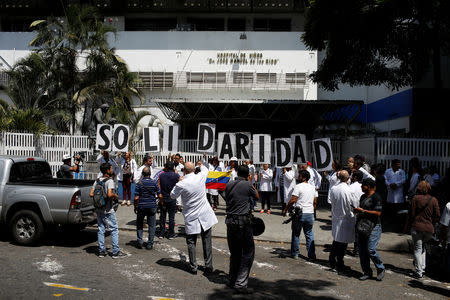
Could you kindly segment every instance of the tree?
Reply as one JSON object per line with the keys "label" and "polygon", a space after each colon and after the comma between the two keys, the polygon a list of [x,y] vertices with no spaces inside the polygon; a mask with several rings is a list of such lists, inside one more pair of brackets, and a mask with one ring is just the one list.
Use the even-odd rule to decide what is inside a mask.
{"label": "tree", "polygon": [[124,111],[132,112],[131,104],[133,95],[141,98],[140,94],[132,85],[135,79],[135,75],[129,72],[125,62],[115,54],[115,49],[110,47],[108,43],[108,37],[116,34],[116,30],[112,27],[105,25],[94,7],[71,5],[66,8],[64,17],[50,17],[46,20],[36,20],[29,26],[36,31],[36,37],[29,43],[34,52],[14,66],[13,70],[8,72],[12,80],[8,90],[11,98],[17,108],[26,109],[33,107],[40,110],[48,125],[60,131],[73,133],[77,125],[77,113],[83,110],[83,119],[80,126],[83,133],[87,131],[85,119],[102,103],[107,103],[120,106]]}
{"label": "tree", "polygon": [[323,0],[311,0],[306,14],[305,31],[302,38],[309,49],[325,51],[325,57],[315,72],[311,75],[311,79],[328,90],[335,90],[339,83],[353,85],[379,85],[383,84],[395,89],[417,83],[433,65],[435,88],[441,88],[441,79],[440,58],[443,53],[448,55],[450,47],[450,1],[444,0],[349,0],[345,1]]}

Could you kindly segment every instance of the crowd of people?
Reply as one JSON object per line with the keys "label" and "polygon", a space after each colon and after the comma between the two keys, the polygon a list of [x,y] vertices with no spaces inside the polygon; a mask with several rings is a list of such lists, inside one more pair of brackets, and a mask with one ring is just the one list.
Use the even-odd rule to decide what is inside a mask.
{"label": "crowd of people", "polygon": [[[169,155],[163,169],[158,172],[154,165],[153,156],[145,156],[139,169],[131,153],[119,154],[113,160],[106,151],[98,156],[101,173],[91,192],[92,197],[95,188],[101,181],[105,182],[107,198],[113,203],[119,200],[116,187],[120,182],[123,188],[122,206],[131,205],[131,199],[136,213],[137,247],[152,250],[155,236],[171,239],[175,238],[175,215],[177,211],[183,211],[190,266],[189,271],[196,275],[198,268],[195,255],[197,236],[201,235],[205,264],[205,272],[212,272],[211,229],[218,222],[214,212],[220,204],[220,194],[225,201],[227,237],[231,255],[229,275],[231,287],[241,292],[247,292],[248,277],[254,256],[254,247],[251,216],[257,212],[270,214],[275,201],[281,203],[282,214],[291,216],[292,225],[291,255],[294,260],[299,258],[299,236],[304,231],[308,259],[315,261],[314,224],[318,198],[323,181],[328,182],[329,188],[326,198],[331,207],[333,241],[329,256],[329,267],[340,273],[348,272],[343,260],[349,244],[354,243],[353,248],[354,255],[359,255],[363,275],[359,279],[364,281],[373,277],[372,262],[376,271],[376,280],[381,281],[385,275],[385,268],[377,249],[381,234],[387,228],[411,233],[414,246],[415,277],[421,278],[425,272],[426,260],[425,244],[435,238],[438,228],[442,245],[446,247],[447,265],[446,271],[450,272],[450,232],[448,228],[450,223],[449,180],[449,170],[442,179],[434,167],[423,168],[417,157],[410,160],[407,173],[401,169],[401,161],[393,159],[387,171],[382,163],[370,167],[360,155],[349,158],[346,165],[336,160],[332,164],[333,171],[320,173],[308,162],[284,168],[271,168],[269,163],[256,168],[250,159],[239,165],[235,156],[226,164],[215,157],[194,162],[185,162],[179,154]],[[113,258],[127,256],[118,248],[118,230],[113,205],[109,205],[97,210],[99,256],[105,256],[104,235],[106,226],[111,230]],[[230,172],[230,179],[224,192],[206,188],[205,183],[209,171]],[[148,227],[148,241],[144,244],[143,231],[143,221],[146,216]],[[136,186],[134,195],[132,199],[130,184],[134,180]],[[158,234],[156,230],[156,213],[160,212]],[[170,220],[166,229],[166,215]]]}

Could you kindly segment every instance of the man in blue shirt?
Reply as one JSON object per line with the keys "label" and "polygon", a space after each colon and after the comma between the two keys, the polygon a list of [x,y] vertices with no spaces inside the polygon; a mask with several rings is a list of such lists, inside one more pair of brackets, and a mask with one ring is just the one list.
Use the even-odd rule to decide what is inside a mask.
{"label": "man in blue shirt", "polygon": [[135,213],[137,214],[136,224],[137,230],[137,248],[142,250],[143,242],[143,222],[145,217],[147,217],[148,231],[149,235],[146,247],[147,251],[153,249],[153,243],[155,234],[156,224],[157,198],[161,199],[162,197],[159,187],[156,181],[151,178],[151,172],[149,167],[145,167],[142,172],[142,179],[137,183],[135,191],[134,206]]}
{"label": "man in blue shirt", "polygon": [[175,217],[177,206],[176,199],[171,199],[170,194],[173,188],[177,183],[179,181],[180,175],[174,172],[175,164],[169,160],[164,166],[164,172],[159,177],[159,186],[161,191],[162,197],[162,206],[160,210],[160,230],[159,237],[162,238],[165,236],[165,231],[166,215],[168,212],[169,218],[169,227],[168,238],[172,240],[175,236],[174,228],[175,224]]}

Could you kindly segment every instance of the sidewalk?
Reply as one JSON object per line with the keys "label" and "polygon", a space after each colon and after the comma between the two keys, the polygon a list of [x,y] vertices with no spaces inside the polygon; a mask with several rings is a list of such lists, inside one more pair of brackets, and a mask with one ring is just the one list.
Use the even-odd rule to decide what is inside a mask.
{"label": "sidewalk", "polygon": [[[281,207],[278,203],[273,206],[271,215],[265,214],[260,214],[258,208],[254,215],[263,219],[265,223],[265,231],[262,235],[255,237],[255,240],[273,242],[290,243],[291,239],[291,224],[282,224],[286,217],[281,216]],[[331,228],[331,212],[325,209],[317,210],[317,218],[314,224],[314,230],[315,244],[319,246],[329,245],[332,243]],[[412,243],[410,235],[388,232],[383,233],[377,250],[404,252],[409,250]],[[119,206],[116,215],[118,221],[119,229],[132,231],[136,230],[135,224],[136,216],[133,210],[133,206]],[[217,209],[216,214],[219,222],[214,227],[212,233],[214,237],[226,238],[225,211],[224,201],[221,198],[221,206]],[[175,219],[175,223],[178,224],[175,228],[175,232],[180,235],[184,235],[184,219],[182,213],[177,213]],[[306,243],[302,232],[300,240],[301,243]],[[353,245],[349,245],[349,248],[353,248]]]}

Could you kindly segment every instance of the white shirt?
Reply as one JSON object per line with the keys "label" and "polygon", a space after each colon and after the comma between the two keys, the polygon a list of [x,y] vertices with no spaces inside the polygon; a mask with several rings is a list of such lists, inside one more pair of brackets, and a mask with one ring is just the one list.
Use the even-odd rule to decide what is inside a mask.
{"label": "white shirt", "polygon": [[322,177],[321,176],[316,170],[308,166],[307,169],[307,170],[310,174],[310,178],[308,182],[309,183],[313,186],[314,186],[316,190],[318,190],[320,189]]}
{"label": "white shirt", "polygon": [[337,176],[337,173],[339,172],[335,172],[330,176],[329,177],[329,187],[327,200],[330,205],[331,203],[330,197],[331,193],[330,192],[332,187],[338,184],[340,181]]}
{"label": "white shirt", "polygon": [[293,190],[292,195],[298,197],[298,199],[294,205],[294,207],[298,207],[302,208],[302,212],[305,213],[314,213],[314,205],[315,192],[316,194],[315,188],[308,183],[307,182],[303,182],[301,183],[296,185]]}
{"label": "white shirt", "polygon": [[176,173],[180,175],[180,176],[184,176],[184,172],[182,170],[184,169],[184,165],[180,163],[178,163],[178,164],[175,168]]}
{"label": "white shirt", "polygon": [[331,190],[331,201],[332,223],[332,234],[334,241],[345,243],[350,243],[354,242],[355,238],[355,217],[353,211],[352,205],[357,208],[356,198],[354,194],[346,182],[341,182],[335,186]]}
{"label": "white shirt", "polygon": [[[234,168],[231,172],[230,176],[230,180],[228,181],[232,181],[235,180],[236,176],[237,178],[237,173],[235,169]],[[227,172],[231,170],[231,167],[229,166],[228,165],[225,171]]]}
{"label": "white shirt", "polygon": [[[142,176],[142,172],[143,170],[147,165],[144,164],[138,169],[134,176],[134,182],[137,183],[139,182]],[[152,166],[148,167],[150,168],[151,174],[151,178],[154,179],[154,176],[156,172],[156,169]]]}
{"label": "white shirt", "polygon": [[171,193],[171,198],[174,199],[180,197],[183,204],[183,213],[185,220],[185,230],[187,235],[196,234],[200,234],[202,229],[205,231],[209,229],[214,225],[218,223],[218,221],[213,210],[207,200],[205,183],[209,171],[206,167],[202,165],[201,170],[198,174],[192,173],[185,175],[183,179],[176,184]]}
{"label": "white shirt", "polygon": [[[387,188],[388,191],[387,200],[388,203],[404,203],[403,189],[403,185],[404,185],[406,181],[406,177],[405,173],[402,169],[398,169],[395,173],[392,168],[389,168],[385,173],[384,178],[385,176],[385,181]],[[392,183],[396,184],[398,188],[394,189],[391,189],[390,184],[393,184]]]}
{"label": "white shirt", "polygon": [[447,244],[450,244],[450,202],[448,202],[442,213],[441,219],[440,220],[440,224],[441,224],[447,227],[448,231],[447,232]]}
{"label": "white shirt", "polygon": [[259,173],[259,190],[264,192],[268,192],[272,191],[272,186],[273,172],[269,167],[267,170],[261,169]]}
{"label": "white shirt", "polygon": [[415,193],[417,186],[419,182],[419,173],[413,173],[412,177],[411,175],[409,190],[408,188],[408,192],[413,192]]}
{"label": "white shirt", "polygon": [[358,205],[354,205],[355,207],[359,207],[359,201],[361,197],[364,193],[362,192],[361,185],[362,184],[357,181],[356,181],[349,185],[351,190],[354,194],[356,198],[354,203]]}
{"label": "white shirt", "polygon": [[365,168],[361,167],[360,166],[359,171],[361,171],[363,174],[363,180],[367,178],[369,178],[375,181],[375,179]]}
{"label": "white shirt", "polygon": [[284,185],[284,203],[288,203],[291,198],[292,194],[293,191],[296,184],[295,175],[295,171],[291,169],[290,171],[286,171],[283,175]]}
{"label": "white shirt", "polygon": [[[124,180],[123,179],[123,168],[126,160],[122,157],[118,157],[117,159],[116,157],[116,162],[119,167],[119,172],[117,175],[117,179],[120,181]],[[133,175],[137,173],[138,169],[136,161],[133,159],[132,158],[129,162],[131,170],[131,174]]]}

